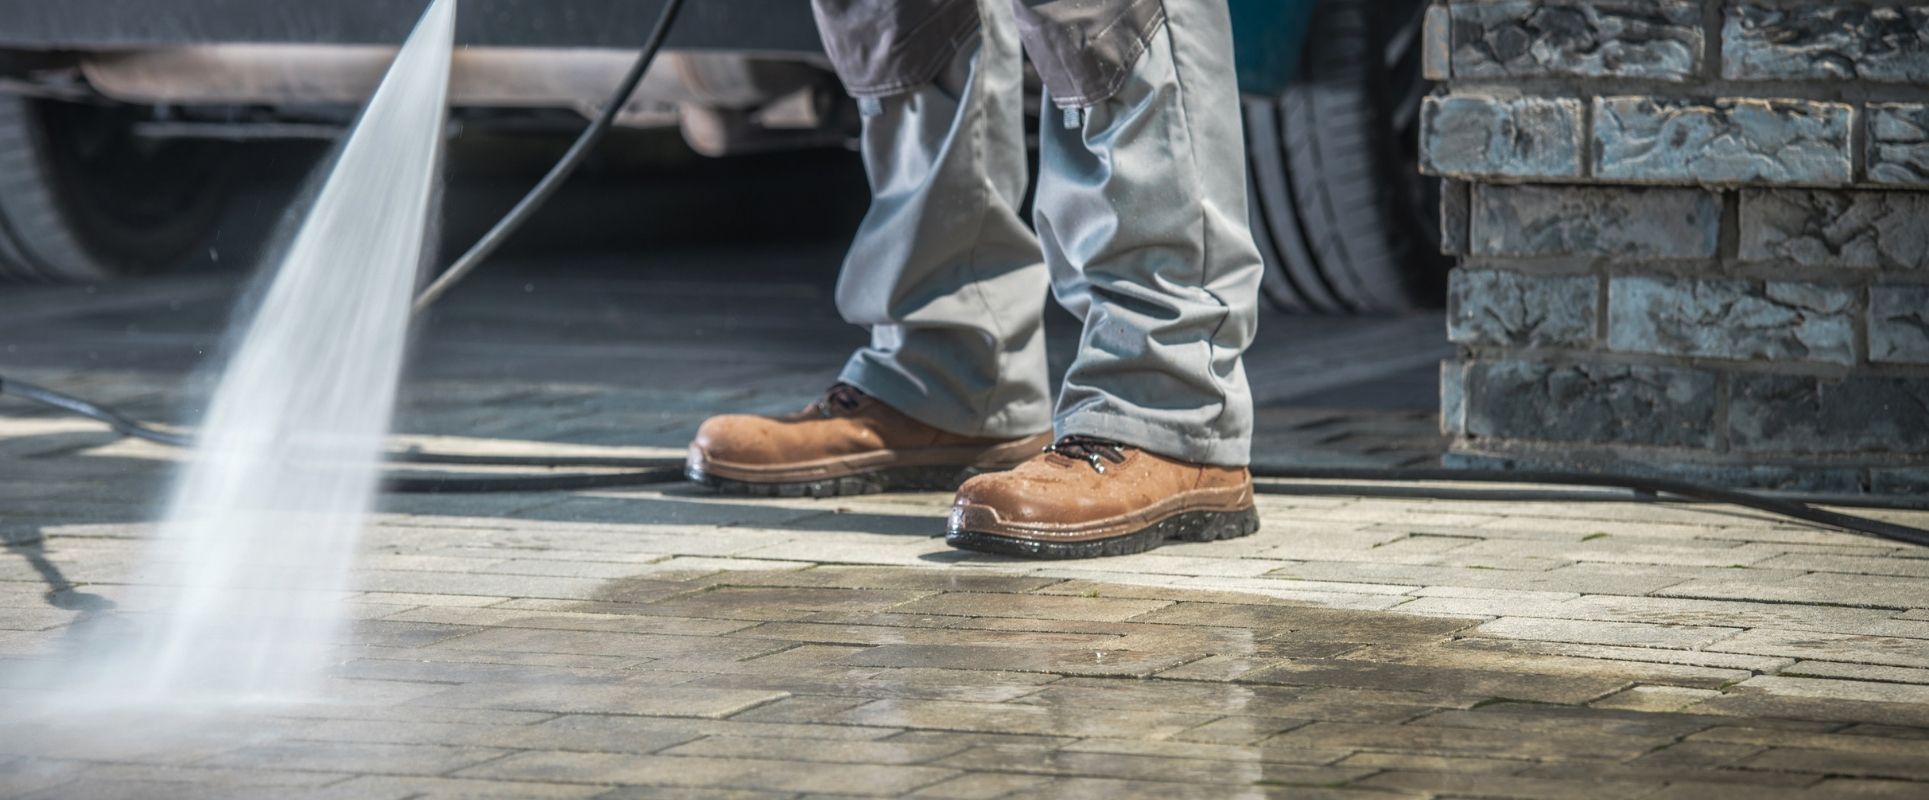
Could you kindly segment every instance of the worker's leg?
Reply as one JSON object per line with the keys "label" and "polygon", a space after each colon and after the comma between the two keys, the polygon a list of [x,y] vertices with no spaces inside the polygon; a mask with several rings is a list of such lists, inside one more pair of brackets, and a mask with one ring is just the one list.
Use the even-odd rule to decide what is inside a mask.
{"label": "worker's leg", "polygon": [[[1030,48],[1044,75],[1053,98],[1041,134],[1042,162],[1035,220],[1046,251],[1059,301],[1085,320],[1080,352],[1066,379],[1056,412],[1056,433],[1103,437],[1190,462],[1239,466],[1249,461],[1253,409],[1240,356],[1254,338],[1262,263],[1249,230],[1243,136],[1232,54],[1231,30],[1225,0],[1116,0],[1124,17],[1108,31],[1145,30],[1143,37],[1094,37],[1083,51],[1063,47],[1067,40],[1041,14],[1062,3],[1017,0]],[[1144,54],[1126,61],[1143,40]]]}
{"label": "worker's leg", "polygon": [[1027,47],[1053,98],[1041,127],[1041,171],[1035,219],[1060,302],[1085,320],[1080,351],[1065,380],[1055,419],[1056,446],[1009,472],[975,478],[960,487],[949,522],[948,541],[960,547],[1027,556],[1080,557],[1138,552],[1172,539],[1204,541],[1250,534],[1259,526],[1248,469],[1253,409],[1240,357],[1254,336],[1261,261],[1248,227],[1244,153],[1225,0],[1013,0]]}
{"label": "worker's leg", "polygon": [[[802,413],[783,417],[727,415],[706,420],[692,444],[688,471],[695,481],[726,491],[763,495],[834,495],[888,490],[954,488],[968,474],[1011,468],[1048,444],[1051,418],[1041,320],[1050,280],[1036,241],[1016,213],[1026,182],[1021,55],[1007,0],[814,0],[832,62],[864,112],[863,153],[875,199],[849,252],[836,296],[845,318],[870,329],[872,342],[849,360],[836,387]],[[982,3],[1000,4],[988,14]]]}
{"label": "worker's leg", "polygon": [[1017,213],[1026,187],[1021,50],[1006,0],[815,0],[821,26],[840,75],[864,109],[863,154],[873,193],[872,205],[851,247],[837,289],[838,308],[848,321],[869,327],[873,343],[852,356],[841,379],[922,422],[959,434],[1006,438],[1040,433],[1050,427],[1050,402],[1042,326],[1048,281],[1036,240]]}

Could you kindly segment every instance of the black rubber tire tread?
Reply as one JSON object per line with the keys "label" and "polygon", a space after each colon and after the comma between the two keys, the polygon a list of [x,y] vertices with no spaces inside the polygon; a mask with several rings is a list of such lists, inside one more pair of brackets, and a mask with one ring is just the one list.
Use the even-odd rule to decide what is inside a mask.
{"label": "black rubber tire tread", "polygon": [[1406,173],[1413,170],[1394,120],[1412,110],[1392,107],[1418,101],[1405,92],[1419,76],[1403,74],[1418,69],[1411,28],[1426,8],[1417,0],[1324,0],[1315,11],[1299,77],[1280,99],[1247,101],[1247,128],[1253,173],[1255,234],[1271,251],[1265,293],[1280,309],[1364,313],[1397,313],[1440,304],[1447,262],[1438,253],[1437,231],[1413,207],[1424,203],[1423,185]]}
{"label": "black rubber tire tread", "polygon": [[1267,266],[1261,289],[1282,310],[1289,312],[1342,313],[1349,310],[1328,287],[1311,252],[1306,249],[1307,237],[1301,226],[1296,199],[1287,182],[1285,156],[1280,145],[1276,103],[1269,101],[1248,101],[1245,118],[1249,154],[1251,223]]}
{"label": "black rubber tire tread", "polygon": [[112,224],[95,220],[65,189],[67,182],[83,178],[66,173],[48,138],[68,134],[50,123],[41,100],[0,92],[0,280],[27,282],[91,282],[144,272],[169,264],[202,242],[215,225],[224,202],[219,195],[225,182],[219,177],[206,186],[165,225],[143,229],[106,229]]}

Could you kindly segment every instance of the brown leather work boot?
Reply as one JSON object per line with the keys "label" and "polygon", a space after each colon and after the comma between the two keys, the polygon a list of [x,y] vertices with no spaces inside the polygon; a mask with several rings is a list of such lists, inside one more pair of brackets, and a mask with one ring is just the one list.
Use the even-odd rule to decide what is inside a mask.
{"label": "brown leather work boot", "polygon": [[948,523],[947,543],[959,548],[1035,558],[1062,559],[1132,554],[1152,549],[1169,540],[1208,541],[1240,537],[1256,532],[1259,526],[1249,469],[1186,463],[1113,442],[1070,435],[1022,465],[1008,472],[972,478],[959,489]]}
{"label": "brown leather work boot", "polygon": [[1049,442],[1049,433],[1018,439],[973,438],[954,434],[914,420],[852,386],[838,383],[820,400],[790,416],[727,415],[710,418],[700,428],[690,448],[686,470],[689,480],[725,493],[768,497],[839,496],[901,490],[952,490],[971,475],[1013,468]]}

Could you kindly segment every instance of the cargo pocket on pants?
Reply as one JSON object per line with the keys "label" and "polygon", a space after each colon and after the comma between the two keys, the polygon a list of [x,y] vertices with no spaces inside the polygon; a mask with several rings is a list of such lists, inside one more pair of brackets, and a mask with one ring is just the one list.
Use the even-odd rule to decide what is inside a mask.
{"label": "cargo pocket on pants", "polygon": [[1089,107],[1111,98],[1120,90],[1154,35],[1167,22],[1163,0],[1011,0],[1025,48],[1054,102],[1061,108]]}
{"label": "cargo pocket on pants", "polygon": [[825,48],[847,91],[854,96],[876,98],[900,93],[931,83],[981,25],[978,0],[813,0],[813,8]]}

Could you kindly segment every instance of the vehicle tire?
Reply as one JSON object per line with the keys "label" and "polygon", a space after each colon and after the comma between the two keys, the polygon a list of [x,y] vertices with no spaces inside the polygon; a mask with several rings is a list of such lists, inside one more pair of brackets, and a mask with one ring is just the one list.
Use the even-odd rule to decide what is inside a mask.
{"label": "vehicle tire", "polygon": [[141,139],[133,131],[141,112],[133,108],[48,101],[0,93],[0,280],[43,282],[88,282],[153,272],[173,264],[207,240],[225,206],[236,146],[217,142]]}
{"label": "vehicle tire", "polygon": [[1262,290],[1278,308],[1296,313],[1394,313],[1441,305],[1450,261],[1439,253],[1439,182],[1418,173],[1418,119],[1421,102],[1431,88],[1421,72],[1422,30],[1427,0],[1322,0],[1314,11],[1298,77],[1279,98],[1250,99],[1244,104],[1251,174],[1253,228],[1268,266]]}

